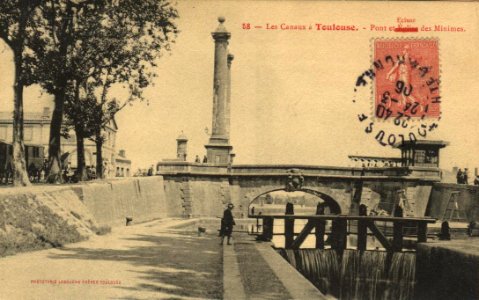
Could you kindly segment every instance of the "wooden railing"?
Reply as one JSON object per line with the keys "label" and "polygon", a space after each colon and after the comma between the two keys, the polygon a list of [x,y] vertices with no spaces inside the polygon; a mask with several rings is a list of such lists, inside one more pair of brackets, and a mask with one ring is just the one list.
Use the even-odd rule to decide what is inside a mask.
{"label": "wooden railing", "polygon": [[[357,250],[366,250],[367,246],[367,239],[368,235],[374,236],[386,250],[395,252],[402,251],[405,237],[416,237],[418,242],[427,242],[427,223],[436,223],[436,219],[429,218],[404,217],[353,215],[323,215],[320,211],[317,215],[296,215],[292,214],[276,215],[249,215],[250,218],[262,219],[263,232],[259,235],[259,239],[271,241],[273,237],[274,220],[283,219],[284,223],[285,248],[292,249],[299,249],[307,237],[312,234],[313,228],[316,241],[316,248],[324,249],[325,245],[326,225],[328,221],[331,221],[331,230],[328,241],[333,249],[342,251],[347,248],[347,235],[357,235]],[[381,222],[392,225],[387,227],[392,228],[392,239],[388,239],[387,235],[375,222]],[[295,220],[307,220],[307,222],[299,233],[295,233],[294,229],[295,225]],[[351,227],[357,228],[356,232],[349,230]],[[411,232],[410,228],[416,228],[415,232]],[[404,232],[407,226],[408,232]],[[368,233],[368,228],[371,233]]]}

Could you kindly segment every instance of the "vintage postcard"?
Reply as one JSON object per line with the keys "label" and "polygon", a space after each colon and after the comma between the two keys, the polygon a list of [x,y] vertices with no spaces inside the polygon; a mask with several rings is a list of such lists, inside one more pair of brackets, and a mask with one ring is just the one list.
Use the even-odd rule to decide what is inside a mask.
{"label": "vintage postcard", "polygon": [[12,0],[0,2],[0,271],[0,299],[479,299],[479,135],[476,131],[479,112],[479,6],[478,2],[420,1],[326,1]]}

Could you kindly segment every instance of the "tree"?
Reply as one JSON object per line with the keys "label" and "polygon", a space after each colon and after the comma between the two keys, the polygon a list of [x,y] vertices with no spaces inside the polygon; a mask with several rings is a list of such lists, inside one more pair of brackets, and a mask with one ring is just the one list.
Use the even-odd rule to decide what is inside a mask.
{"label": "tree", "polygon": [[[152,68],[156,66],[156,61],[164,50],[169,50],[172,36],[176,35],[177,29],[172,20],[178,16],[176,10],[168,1],[158,0],[51,0],[41,10],[46,30],[36,35],[36,39],[31,45],[38,57],[36,74],[40,84],[50,93],[54,95],[55,106],[52,117],[49,146],[49,181],[61,181],[60,148],[61,127],[65,110],[64,104],[73,103],[66,101],[67,93],[74,96],[75,92],[68,92],[69,88],[85,86],[85,90],[96,97],[97,105],[93,107],[96,111],[97,122],[95,130],[95,140],[100,150],[102,145],[101,129],[110,121],[114,114],[128,103],[142,98],[141,92],[150,82],[154,75]],[[126,85],[131,95],[120,104],[119,100],[108,97],[108,92],[114,84]],[[102,175],[101,151],[97,160],[98,175]],[[83,105],[73,105],[72,108],[76,107],[82,110]],[[73,101],[82,101],[78,98],[72,97]],[[75,109],[67,110],[75,115]],[[80,110],[78,115],[85,115]]]}
{"label": "tree", "polygon": [[64,126],[64,130],[69,132],[72,128],[75,132],[77,147],[77,169],[75,175],[78,181],[85,181],[88,177],[86,171],[84,139],[90,137],[95,133],[92,130],[96,121],[94,117],[96,100],[91,90],[85,90],[78,81],[74,81],[67,90],[65,109],[65,114],[66,118]]}
{"label": "tree", "polygon": [[[92,140],[96,143],[97,169],[98,177],[103,175],[103,163],[102,150],[106,137],[103,133],[108,124],[112,121],[116,113],[134,101],[143,100],[142,91],[150,85],[151,81],[155,76],[154,69],[157,60],[164,51],[168,51],[178,32],[173,20],[179,16],[176,10],[168,1],[161,1],[151,0],[145,1],[125,0],[118,4],[105,5],[102,13],[88,17],[88,22],[79,22],[83,32],[70,58],[73,66],[72,78],[83,86],[89,100],[85,101],[77,97],[77,101],[81,101],[81,105],[77,105],[73,102],[65,102],[75,109],[68,109],[67,117],[72,120],[88,118],[88,128],[79,127],[75,130],[78,136],[89,137],[93,133]],[[126,88],[128,96],[123,99],[109,97],[110,90],[116,86]],[[91,101],[95,97],[96,102]]]}
{"label": "tree", "polygon": [[44,30],[35,32],[29,39],[30,43],[29,46],[34,50],[37,59],[33,65],[35,72],[35,79],[46,91],[54,96],[54,108],[51,121],[49,142],[47,178],[48,182],[62,182],[61,172],[62,168],[60,157],[61,153],[61,141],[64,110],[64,104],[66,100],[68,84],[72,74],[73,66],[69,57],[79,41],[78,36],[81,32],[81,22],[89,19],[81,16],[95,14],[95,9],[103,7],[106,1],[98,0],[50,0],[44,2],[41,8],[41,15],[40,17],[43,22]]}
{"label": "tree", "polygon": [[28,35],[28,31],[32,29],[32,16],[40,4],[40,1],[34,0],[9,0],[0,2],[0,38],[9,46],[13,53],[15,70],[14,87],[13,135],[13,182],[15,186],[26,186],[30,184],[25,158],[24,133],[23,91],[25,86],[31,84],[27,65],[29,60],[29,56],[26,41]]}

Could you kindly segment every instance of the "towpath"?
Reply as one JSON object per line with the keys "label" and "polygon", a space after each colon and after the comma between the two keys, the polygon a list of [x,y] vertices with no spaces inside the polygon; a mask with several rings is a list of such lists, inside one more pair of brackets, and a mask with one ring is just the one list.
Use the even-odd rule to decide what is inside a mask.
{"label": "towpath", "polygon": [[110,234],[105,236],[96,236],[87,241],[69,245],[61,249],[53,249],[19,254],[15,256],[0,258],[0,299],[217,299],[222,298],[223,289],[222,282],[222,250],[214,234],[198,237],[192,225],[191,230],[173,228],[170,226],[184,226],[192,221],[176,220],[160,220],[133,226],[117,228]]}

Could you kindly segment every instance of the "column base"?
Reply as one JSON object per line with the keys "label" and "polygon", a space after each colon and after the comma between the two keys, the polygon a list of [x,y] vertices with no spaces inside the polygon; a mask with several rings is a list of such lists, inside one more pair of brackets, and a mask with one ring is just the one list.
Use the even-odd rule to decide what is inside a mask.
{"label": "column base", "polygon": [[226,143],[219,143],[216,141],[212,139],[211,138],[209,142],[205,147],[207,151],[207,159],[209,164],[223,165],[231,163],[230,162],[230,153],[232,152],[233,146],[229,145],[228,141],[226,139]]}

